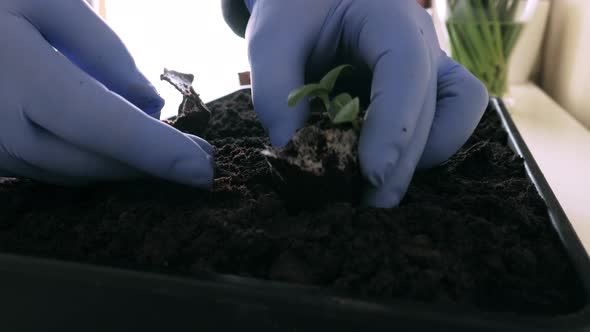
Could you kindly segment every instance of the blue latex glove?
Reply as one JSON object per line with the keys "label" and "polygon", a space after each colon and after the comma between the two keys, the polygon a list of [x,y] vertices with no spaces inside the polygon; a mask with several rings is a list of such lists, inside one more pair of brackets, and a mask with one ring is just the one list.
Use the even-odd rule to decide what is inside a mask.
{"label": "blue latex glove", "polygon": [[474,131],[489,101],[487,90],[471,73],[450,59],[441,51],[430,15],[413,0],[244,0],[252,15],[245,33],[252,72],[253,101],[260,120],[267,129],[273,145],[283,146],[306,121],[309,109],[307,103],[301,103],[293,110],[288,108],[286,100],[292,90],[303,85],[306,75],[318,76],[333,68],[335,59],[348,58],[347,63],[360,64],[368,68],[373,75],[369,108],[359,142],[359,154],[362,171],[369,184],[366,196],[366,204],[376,207],[391,207],[397,205],[403,197],[417,167],[430,167],[445,161],[461,147]]}
{"label": "blue latex glove", "polygon": [[198,187],[210,187],[213,178],[212,147],[200,138],[186,135],[158,120],[164,101],[137,68],[131,56],[121,41],[83,0],[1,0],[0,8],[0,177],[25,177],[57,184],[83,184],[100,180],[118,180],[152,176]]}

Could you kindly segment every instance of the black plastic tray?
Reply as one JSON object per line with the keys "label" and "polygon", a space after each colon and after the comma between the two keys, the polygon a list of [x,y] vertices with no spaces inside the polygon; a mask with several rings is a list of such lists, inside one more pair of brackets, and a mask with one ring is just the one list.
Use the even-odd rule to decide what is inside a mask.
{"label": "black plastic tray", "polygon": [[501,100],[492,99],[489,106],[497,111],[510,137],[511,145],[525,160],[528,173],[546,202],[552,222],[576,269],[584,286],[585,305],[581,311],[567,316],[544,318],[525,317],[514,314],[481,313],[472,309],[443,308],[424,304],[396,301],[377,303],[337,296],[319,288],[292,285],[224,275],[211,274],[196,278],[185,278],[28,257],[0,254],[0,331],[235,331],[239,330],[272,331],[535,331],[590,331],[590,308],[588,304],[590,284],[590,260],[570,223],[506,110]]}

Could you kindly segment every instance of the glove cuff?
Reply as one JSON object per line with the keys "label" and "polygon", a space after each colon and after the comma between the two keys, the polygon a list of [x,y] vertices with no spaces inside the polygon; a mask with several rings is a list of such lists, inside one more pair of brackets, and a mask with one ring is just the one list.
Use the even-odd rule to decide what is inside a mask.
{"label": "glove cuff", "polygon": [[222,10],[225,21],[233,32],[244,39],[246,29],[250,16],[250,12],[247,6],[250,5],[250,6],[256,1],[242,0],[222,0]]}

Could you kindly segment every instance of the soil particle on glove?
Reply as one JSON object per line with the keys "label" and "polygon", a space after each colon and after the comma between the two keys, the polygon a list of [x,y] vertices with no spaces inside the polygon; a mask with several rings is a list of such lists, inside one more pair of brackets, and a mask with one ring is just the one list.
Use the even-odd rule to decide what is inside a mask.
{"label": "soil particle on glove", "polygon": [[[277,189],[268,160],[260,153],[270,144],[252,109],[249,91],[241,91],[208,104],[212,117],[200,135],[216,147],[216,176],[214,188],[210,192],[157,181],[97,185],[80,188],[64,188],[23,180],[5,180],[0,183],[0,251],[190,276],[209,271],[324,287],[351,295],[379,299],[391,298],[472,307],[484,311],[505,311],[538,315],[554,315],[574,312],[584,304],[583,290],[548,217],[545,205],[526,176],[522,161],[507,147],[507,137],[495,112],[487,112],[475,133],[461,151],[440,167],[416,173],[406,196],[399,207],[383,210],[358,207],[343,197],[326,195],[313,207],[301,204],[293,208]],[[183,130],[198,134],[187,126]],[[330,188],[312,188],[321,192]]]}

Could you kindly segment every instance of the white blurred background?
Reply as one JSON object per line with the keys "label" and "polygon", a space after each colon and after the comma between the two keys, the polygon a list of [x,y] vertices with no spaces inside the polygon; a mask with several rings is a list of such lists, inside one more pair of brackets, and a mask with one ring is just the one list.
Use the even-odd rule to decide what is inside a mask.
{"label": "white blurred background", "polygon": [[123,40],[133,55],[139,68],[155,86],[166,102],[162,117],[168,117],[176,114],[181,98],[180,94],[166,82],[160,81],[159,76],[165,68],[195,74],[195,89],[206,103],[239,89],[238,73],[249,70],[245,41],[233,33],[226,24],[222,16],[220,0],[174,0],[156,1],[134,0],[103,0],[102,4],[95,0],[97,8],[103,5],[102,11],[107,22]]}

